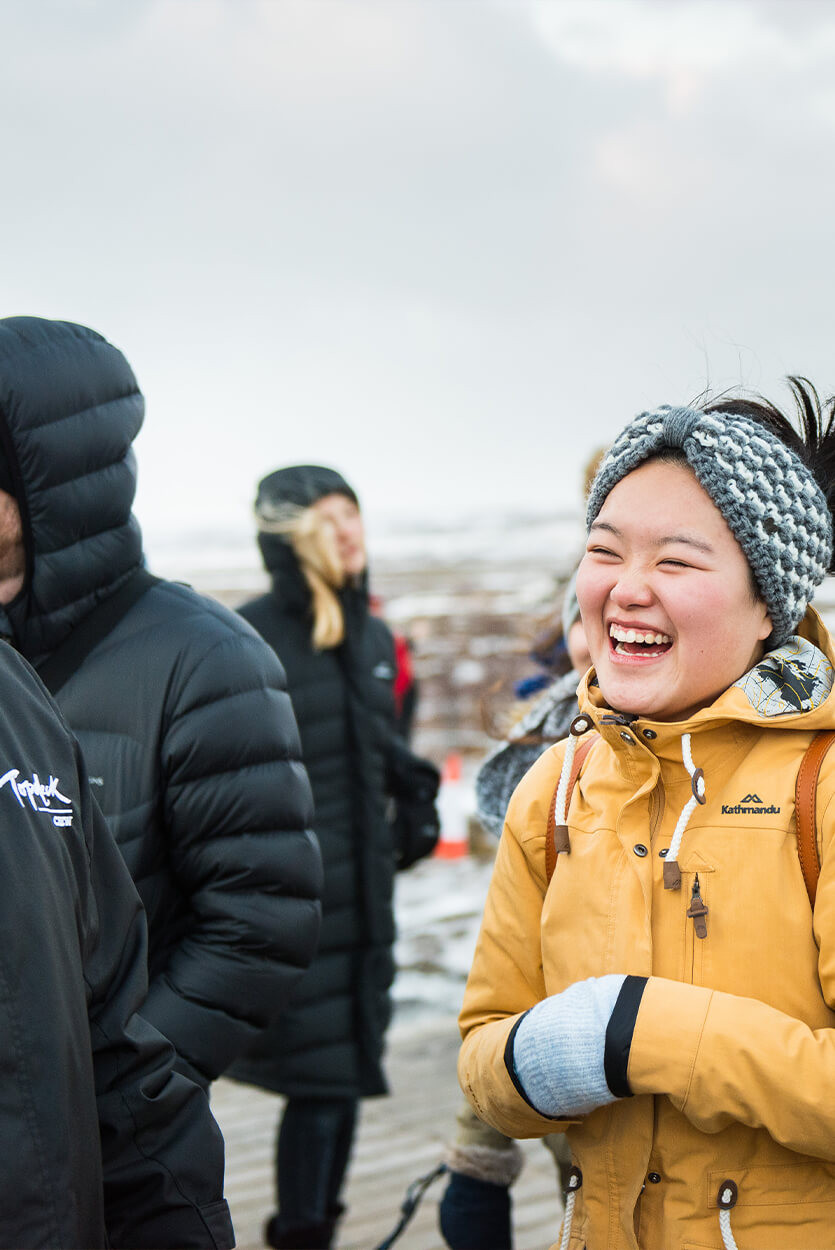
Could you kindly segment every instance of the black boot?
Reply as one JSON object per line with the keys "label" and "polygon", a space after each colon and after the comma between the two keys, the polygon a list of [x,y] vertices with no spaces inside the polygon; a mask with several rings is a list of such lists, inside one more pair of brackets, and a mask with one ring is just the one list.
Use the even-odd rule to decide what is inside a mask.
{"label": "black boot", "polygon": [[511,1220],[511,1199],[508,1187],[477,1179],[452,1170],[449,1182],[439,1204],[439,1225],[445,1241],[450,1250],[512,1250]]}
{"label": "black boot", "polygon": [[288,1224],[281,1220],[281,1214],[271,1215],[264,1226],[264,1244],[275,1250],[330,1250],[337,1222],[345,1212],[345,1206],[339,1203],[327,1210],[327,1219],[318,1224]]}
{"label": "black boot", "polygon": [[264,1229],[264,1240],[266,1245],[276,1250],[330,1250],[336,1223],[341,1210],[320,1223],[302,1225],[285,1224],[279,1215],[274,1215],[267,1220]]}

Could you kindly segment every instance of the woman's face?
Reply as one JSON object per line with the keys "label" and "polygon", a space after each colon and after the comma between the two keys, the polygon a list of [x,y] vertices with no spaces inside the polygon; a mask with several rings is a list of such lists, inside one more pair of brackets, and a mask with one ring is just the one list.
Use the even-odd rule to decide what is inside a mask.
{"label": "woman's face", "polygon": [[592,660],[603,696],[611,708],[664,721],[683,720],[709,704],[758,660],[772,628],[764,602],[753,597],[748,562],[719,510],[688,468],[678,464],[655,461],[641,466],[622,479],[609,493],[590,531],[586,552],[579,568],[576,589]]}
{"label": "woman's face", "polygon": [[363,573],[367,560],[364,529],[361,513],[355,503],[346,496],[339,493],[332,493],[321,498],[312,505],[313,509],[331,529],[335,539],[337,555],[345,575],[349,576]]}

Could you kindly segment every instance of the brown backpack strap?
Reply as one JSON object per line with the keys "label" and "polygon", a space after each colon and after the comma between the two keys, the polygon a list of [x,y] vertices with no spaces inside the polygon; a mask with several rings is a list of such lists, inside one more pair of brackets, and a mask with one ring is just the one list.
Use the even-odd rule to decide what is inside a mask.
{"label": "brown backpack strap", "polygon": [[803,876],[810,902],[814,906],[820,867],[817,839],[816,806],[816,797],[818,778],[824,758],[835,741],[835,732],[820,732],[812,741],[801,762],[797,777],[795,795],[797,850]]}
{"label": "brown backpack strap", "polygon": [[[569,850],[567,828],[561,825],[558,831],[555,820],[555,814],[558,786],[552,798],[547,821],[545,851],[547,882],[551,880],[556,864],[558,853]],[[574,787],[586,757],[592,747],[599,738],[599,734],[595,733],[590,735],[577,745],[568,782],[566,798],[566,812],[568,811]]]}

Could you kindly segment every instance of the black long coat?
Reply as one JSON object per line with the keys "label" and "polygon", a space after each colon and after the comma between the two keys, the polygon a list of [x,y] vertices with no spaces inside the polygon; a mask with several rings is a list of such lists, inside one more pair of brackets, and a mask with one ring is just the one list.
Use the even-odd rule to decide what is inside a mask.
{"label": "black long coat", "polygon": [[346,640],[335,649],[313,650],[310,594],[291,548],[277,537],[261,535],[264,559],[273,577],[272,592],[241,607],[241,613],[275,649],[284,668],[301,735],[302,753],[314,794],[314,829],[320,841],[325,873],[321,938],[315,959],[297,987],[286,1010],[229,1075],[290,1096],[353,1097],[386,1093],[387,1087],[381,1063],[385,1031],[390,1018],[390,987],[393,977],[393,896],[394,852],[391,827],[386,818],[386,758],[394,721],[394,651],[391,633],[383,622],[369,614],[367,592],[363,586],[340,592],[346,619]]}

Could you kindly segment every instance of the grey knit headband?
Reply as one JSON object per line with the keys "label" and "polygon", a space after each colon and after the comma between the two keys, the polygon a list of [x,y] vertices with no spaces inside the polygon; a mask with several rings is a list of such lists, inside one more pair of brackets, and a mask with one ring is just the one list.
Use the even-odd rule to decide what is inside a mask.
{"label": "grey knit headband", "polygon": [[780,644],[795,630],[815,590],[827,573],[832,555],[832,521],[826,499],[809,469],[785,443],[748,417],[732,414],[663,406],[656,411],[639,415],[618,436],[597,472],[588,497],[587,523],[590,528],[611,489],[627,474],[666,447],[681,449],[699,481],[723,516],[747,558],[773,624],[770,646]]}

